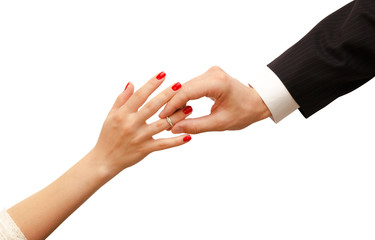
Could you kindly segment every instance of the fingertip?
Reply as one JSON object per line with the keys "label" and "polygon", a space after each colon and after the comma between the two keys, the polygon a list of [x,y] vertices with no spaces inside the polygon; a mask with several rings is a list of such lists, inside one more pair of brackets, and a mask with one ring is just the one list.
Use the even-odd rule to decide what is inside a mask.
{"label": "fingertip", "polygon": [[133,92],[134,90],[134,86],[132,82],[128,82],[124,90],[125,93],[125,91],[128,92]]}
{"label": "fingertip", "polygon": [[112,109],[117,108],[119,108],[125,104],[125,103],[130,97],[133,93],[134,89],[134,85],[130,82],[128,82],[125,87],[125,88],[118,96],[112,108]]}
{"label": "fingertip", "polygon": [[185,108],[184,106],[183,112],[185,115],[189,115],[193,112],[193,108],[190,106],[186,106]]}
{"label": "fingertip", "polygon": [[171,87],[173,91],[175,91],[179,90],[182,86],[180,82],[175,83],[172,87]]}
{"label": "fingertip", "polygon": [[125,91],[128,87],[130,83],[131,82],[128,82],[124,90]]}
{"label": "fingertip", "polygon": [[191,135],[186,135],[185,137],[184,135],[183,142],[186,143],[188,142],[191,141],[192,138]]}
{"label": "fingertip", "polygon": [[130,82],[128,82],[124,90],[121,94],[122,95],[130,97],[134,92],[134,85]]}
{"label": "fingertip", "polygon": [[163,71],[159,73],[156,77],[157,80],[164,80],[166,76],[166,73]]}

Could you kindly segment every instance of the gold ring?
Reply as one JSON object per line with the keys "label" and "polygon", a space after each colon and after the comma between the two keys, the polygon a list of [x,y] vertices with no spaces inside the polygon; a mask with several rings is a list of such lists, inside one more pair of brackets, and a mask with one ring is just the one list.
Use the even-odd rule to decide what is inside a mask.
{"label": "gold ring", "polygon": [[166,117],[166,119],[170,126],[173,127],[173,124],[170,118],[168,117]]}

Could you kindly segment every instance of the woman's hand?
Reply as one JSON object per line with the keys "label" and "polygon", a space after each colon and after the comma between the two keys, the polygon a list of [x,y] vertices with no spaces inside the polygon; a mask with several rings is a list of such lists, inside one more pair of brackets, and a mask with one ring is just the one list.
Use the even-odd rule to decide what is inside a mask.
{"label": "woman's hand", "polygon": [[[166,76],[163,72],[149,81],[140,89],[133,94],[134,86],[130,83],[118,97],[106,119],[96,146],[82,159],[55,181],[45,188],[9,209],[8,212],[28,240],[38,240],[47,238],[53,231],[96,191],[118,173],[124,169],[138,162],[151,152],[180,145],[191,140],[189,134],[173,138],[154,140],[152,136],[171,127],[165,118],[147,125],[145,121],[153,115],[181,88],[181,84],[177,83],[162,92],[138,110],[146,101],[149,96],[160,86]],[[187,117],[192,111],[192,107],[186,107],[170,116],[171,121],[175,123]]]}
{"label": "woman's hand", "polygon": [[[153,135],[158,133],[171,127],[166,119],[161,119],[148,125],[145,121],[152,116],[174,96],[182,86],[179,82],[166,89],[147,103],[142,107],[150,95],[161,85],[165,78],[165,73],[162,73],[150,79],[146,84],[133,94],[134,85],[129,82],[125,89],[118,97],[107,117],[104,123],[97,143],[91,153],[94,153],[99,164],[104,167],[105,171],[112,177],[126,168],[135,164],[152,152],[181,145],[187,142],[191,139],[190,135],[185,135],[171,138],[161,139],[153,139]],[[170,118],[173,124],[186,118],[192,111],[192,107],[188,106],[171,115]]]}
{"label": "woman's hand", "polygon": [[[55,181],[45,188],[9,209],[8,212],[28,240],[38,240],[47,238],[58,226],[96,191],[118,173],[124,169],[138,162],[151,152],[180,145],[191,140],[189,134],[173,138],[153,140],[152,136],[170,127],[169,123],[164,119],[159,120],[151,124],[146,124],[146,120],[153,115],[181,88],[181,84],[177,83],[162,92],[138,110],[146,101],[149,96],[159,87],[165,78],[165,74],[161,73],[149,81],[140,89],[133,94],[134,86],[130,83],[118,97],[106,119],[96,146],[82,159]],[[192,107],[186,107],[171,115],[170,119],[175,123],[187,117],[192,111]]]}

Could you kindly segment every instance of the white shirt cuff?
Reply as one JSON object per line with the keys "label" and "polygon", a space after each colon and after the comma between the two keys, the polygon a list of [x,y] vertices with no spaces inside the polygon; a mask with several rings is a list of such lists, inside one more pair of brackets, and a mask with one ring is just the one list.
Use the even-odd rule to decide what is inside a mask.
{"label": "white shirt cuff", "polygon": [[252,80],[250,84],[257,92],[263,100],[272,114],[271,119],[276,123],[277,123],[294,111],[300,107],[295,101],[287,89],[282,82],[278,77],[272,70],[267,67],[264,68],[256,78]]}

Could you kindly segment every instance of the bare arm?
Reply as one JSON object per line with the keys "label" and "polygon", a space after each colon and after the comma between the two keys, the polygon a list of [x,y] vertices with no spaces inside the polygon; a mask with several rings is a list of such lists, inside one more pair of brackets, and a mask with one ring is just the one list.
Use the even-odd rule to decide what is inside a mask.
{"label": "bare arm", "polygon": [[98,163],[99,158],[92,151],[54,182],[42,190],[17,204],[8,210],[8,212],[24,234],[29,240],[36,239],[45,239],[67,218],[82,204],[103,185],[113,177],[103,169]]}
{"label": "bare arm", "polygon": [[[167,101],[178,92],[180,84],[166,89],[139,109],[147,99],[161,84],[165,77],[159,75],[154,77],[141,88],[133,94],[134,87],[131,83],[118,97],[105,121],[98,141],[94,148],[81,160],[54,182],[42,190],[7,210],[9,214],[24,234],[28,240],[45,239],[71,214],[103,185],[123,170],[139,162],[151,152],[178,146],[188,142],[191,138],[187,135],[164,139],[153,139],[152,136],[170,127],[166,120],[162,119],[150,124],[146,124],[146,120],[156,113]],[[171,120],[175,123],[187,117],[191,113],[190,106],[171,115]]]}

